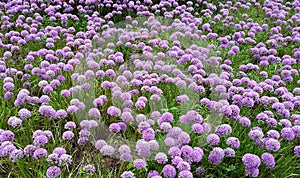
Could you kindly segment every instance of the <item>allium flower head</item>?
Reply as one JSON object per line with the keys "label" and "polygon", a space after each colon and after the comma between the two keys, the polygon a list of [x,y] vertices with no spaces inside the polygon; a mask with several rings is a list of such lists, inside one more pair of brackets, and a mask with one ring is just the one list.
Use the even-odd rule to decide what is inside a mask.
{"label": "allium flower head", "polygon": [[169,165],[166,165],[164,166],[162,171],[164,176],[167,178],[174,178],[176,175],[176,170],[174,166],[167,164]]}
{"label": "allium flower head", "polygon": [[116,117],[121,116],[121,110],[118,108],[114,106],[110,106],[107,110],[107,114],[109,114],[111,116],[115,116]]}
{"label": "allium flower head", "polygon": [[20,109],[18,113],[19,117],[22,119],[27,119],[31,117],[32,116],[30,111],[24,108],[22,109]]}
{"label": "allium flower head", "polygon": [[160,164],[166,164],[164,163],[168,162],[168,158],[166,154],[161,152],[157,153],[155,156],[155,160]]}
{"label": "allium flower head", "polygon": [[263,164],[264,164],[269,168],[274,168],[275,166],[275,159],[273,155],[269,153],[263,153],[261,156],[261,157]]}
{"label": "allium flower head", "polygon": [[214,147],[212,151],[210,153],[208,157],[209,162],[215,165],[216,165],[220,164],[225,155],[225,153],[223,149],[219,147]]}
{"label": "allium flower head", "polygon": [[94,166],[90,164],[87,165],[83,167],[83,172],[90,174],[92,174],[97,171],[96,170],[95,166]]}
{"label": "allium flower head", "polygon": [[147,165],[145,160],[141,159],[136,159],[136,161],[135,159],[133,163],[135,168],[140,169],[146,168],[146,164]]}
{"label": "allium flower head", "polygon": [[218,135],[214,134],[209,134],[206,139],[207,143],[209,143],[211,145],[217,145],[220,141],[220,139]]}
{"label": "allium flower head", "polygon": [[300,145],[296,146],[294,148],[294,154],[298,157],[300,157]]}
{"label": "allium flower head", "polygon": [[135,178],[134,173],[130,171],[126,171],[121,174],[121,178]]}
{"label": "allium flower head", "polygon": [[46,177],[49,178],[55,178],[60,176],[61,171],[59,167],[55,166],[52,166],[48,168],[46,172]]}
{"label": "allium flower head", "polygon": [[247,167],[245,168],[258,168],[260,165],[261,164],[260,159],[257,155],[248,153],[244,155],[242,159],[243,164]]}

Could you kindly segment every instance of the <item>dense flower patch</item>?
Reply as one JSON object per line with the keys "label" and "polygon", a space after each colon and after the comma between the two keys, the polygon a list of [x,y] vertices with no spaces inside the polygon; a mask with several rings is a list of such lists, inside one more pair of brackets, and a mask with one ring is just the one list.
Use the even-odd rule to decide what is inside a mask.
{"label": "dense flower patch", "polygon": [[135,177],[166,178],[215,177],[296,177],[300,176],[300,29],[300,1],[266,0],[211,1],[149,0],[139,1],[117,0],[8,0],[0,2],[0,87],[0,141],[1,177],[115,177],[130,178]]}

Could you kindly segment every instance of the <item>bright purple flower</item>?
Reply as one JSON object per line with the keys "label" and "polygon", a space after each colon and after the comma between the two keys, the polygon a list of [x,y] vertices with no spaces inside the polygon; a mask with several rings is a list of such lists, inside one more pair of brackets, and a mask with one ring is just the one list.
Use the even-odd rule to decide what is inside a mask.
{"label": "bright purple flower", "polygon": [[300,157],[300,144],[299,146],[295,146],[294,149],[294,154],[298,157]]}
{"label": "bright purple flower", "polygon": [[259,169],[257,168],[247,168],[246,166],[245,172],[246,170],[246,174],[250,177],[257,177],[259,174]]}
{"label": "bright purple flower", "polygon": [[235,150],[234,150],[231,148],[226,148],[224,149],[225,157],[235,157]]}
{"label": "bright purple flower", "polygon": [[56,147],[53,151],[53,153],[55,153],[59,155],[60,157],[62,154],[66,154],[66,150],[64,148],[60,147]]}
{"label": "bright purple flower", "polygon": [[48,168],[46,173],[46,177],[49,178],[55,178],[60,176],[61,171],[59,167],[55,166],[52,166]]}
{"label": "bright purple flower", "polygon": [[281,135],[285,140],[290,141],[295,139],[295,135],[292,128],[283,128],[281,131]]}
{"label": "bright purple flower", "polygon": [[117,133],[121,131],[121,126],[120,128],[119,124],[115,123],[111,123],[113,124],[110,124],[109,128],[110,132],[112,132]]}
{"label": "bright purple flower", "polygon": [[243,164],[247,167],[245,168],[258,168],[260,165],[261,164],[260,159],[257,155],[248,153],[247,153],[243,156],[242,160]]}
{"label": "bright purple flower", "polygon": [[174,178],[176,175],[176,170],[174,166],[167,164],[169,165],[166,165],[164,166],[162,171],[164,176],[167,178]]}
{"label": "bright purple flower", "polygon": [[47,139],[49,138],[44,135],[40,135],[34,138],[34,146],[38,146],[36,147],[40,146],[43,146],[48,143],[49,140]]}
{"label": "bright purple flower", "polygon": [[232,129],[230,125],[228,124],[223,124],[219,126],[218,125],[215,131],[215,133],[219,135],[220,136],[224,136],[230,134],[232,131]]}
{"label": "bright purple flower", "polygon": [[111,116],[115,116],[116,117],[121,116],[121,110],[118,108],[114,106],[110,106],[107,110],[107,114],[109,114]]}
{"label": "bright purple flower", "polygon": [[62,139],[65,140],[69,140],[73,139],[75,135],[74,134],[72,131],[65,131],[62,136]]}
{"label": "bright purple flower", "polygon": [[184,170],[180,172],[179,173],[179,178],[193,178],[193,174],[188,170]]}
{"label": "bright purple flower", "polygon": [[214,147],[212,151],[210,153],[208,157],[209,162],[215,165],[216,165],[220,164],[225,155],[224,150],[222,148],[218,147]]}
{"label": "bright purple flower", "polygon": [[48,154],[47,150],[43,148],[39,148],[35,150],[33,154],[33,158],[35,159],[39,159],[47,156]]}
{"label": "bright purple flower", "polygon": [[229,137],[226,142],[228,146],[232,147],[233,148],[239,148],[240,144],[240,142],[238,138],[234,137]]}
{"label": "bright purple flower", "polygon": [[204,131],[203,126],[201,124],[197,123],[196,123],[192,125],[192,129],[194,133],[198,134],[202,134]]}
{"label": "bright purple flower", "polygon": [[275,159],[273,155],[269,153],[263,153],[261,156],[261,157],[263,164],[264,164],[269,168],[271,169],[275,167]]}
{"label": "bright purple flower", "polygon": [[211,145],[217,145],[220,141],[220,139],[218,135],[214,134],[209,134],[206,139],[207,143],[209,143]]}

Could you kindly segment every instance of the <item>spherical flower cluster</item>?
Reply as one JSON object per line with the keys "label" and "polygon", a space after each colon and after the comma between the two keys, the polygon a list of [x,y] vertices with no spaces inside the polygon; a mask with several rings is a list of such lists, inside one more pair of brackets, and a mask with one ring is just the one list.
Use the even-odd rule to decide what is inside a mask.
{"label": "spherical flower cluster", "polygon": [[223,149],[219,147],[214,147],[212,151],[210,153],[208,157],[209,162],[215,165],[216,165],[220,164],[225,155],[225,153]]}
{"label": "spherical flower cluster", "polygon": [[248,153],[243,156],[242,161],[246,168],[246,172],[249,176],[253,177],[257,177],[258,173],[259,173],[259,169],[258,169],[261,163],[260,158],[256,155]]}

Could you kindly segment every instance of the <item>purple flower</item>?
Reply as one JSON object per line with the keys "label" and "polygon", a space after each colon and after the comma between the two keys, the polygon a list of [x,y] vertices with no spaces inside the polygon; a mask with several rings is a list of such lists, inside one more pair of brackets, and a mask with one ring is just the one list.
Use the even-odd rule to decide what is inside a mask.
{"label": "purple flower", "polygon": [[69,121],[64,125],[64,129],[71,130],[76,128],[76,124],[74,122],[70,121]]}
{"label": "purple flower", "polygon": [[162,171],[164,176],[167,178],[174,178],[176,175],[176,170],[174,166],[168,164],[164,166]]}
{"label": "purple flower", "polygon": [[260,130],[254,129],[256,130],[251,130],[248,135],[249,135],[250,139],[252,140],[261,139],[263,136],[264,135],[262,131]]}
{"label": "purple flower", "polygon": [[47,162],[54,164],[58,164],[59,162],[59,155],[55,153],[51,153],[53,154],[48,155],[47,160],[46,158]]}
{"label": "purple flower", "polygon": [[220,141],[220,139],[218,135],[216,134],[209,134],[206,139],[207,143],[211,145],[217,145]]}
{"label": "purple flower", "polygon": [[46,177],[49,178],[55,178],[60,176],[61,171],[59,167],[55,166],[52,166],[48,168],[46,173]]}
{"label": "purple flower", "polygon": [[58,119],[66,118],[67,116],[67,112],[65,110],[61,109],[59,111],[58,109],[55,115],[55,118]]}
{"label": "purple flower", "polygon": [[7,130],[3,131],[0,135],[0,142],[8,141],[12,142],[13,141],[15,137],[14,138],[14,133],[12,131]]}
{"label": "purple flower", "polygon": [[24,157],[24,155],[23,151],[19,149],[16,149],[12,151],[9,156],[9,159],[13,161],[11,162],[17,162],[17,160]]}
{"label": "purple flower", "polygon": [[257,168],[247,168],[246,166],[245,172],[246,170],[246,174],[250,177],[257,177],[259,174],[259,169]]}
{"label": "purple flower", "polygon": [[250,169],[248,168],[258,168],[260,165],[261,164],[260,159],[257,155],[248,153],[247,153],[243,156],[242,160],[243,164],[247,167],[246,168]]}
{"label": "purple flower", "polygon": [[179,178],[193,178],[193,174],[189,171],[188,170],[184,170],[184,171],[179,172]]}
{"label": "purple flower", "polygon": [[130,153],[131,151],[130,147],[126,145],[121,145],[118,150],[119,150],[120,154]]}
{"label": "purple flower", "polygon": [[190,164],[188,162],[182,161],[178,163],[176,167],[179,171],[188,170],[188,171],[191,170]]}
{"label": "purple flower", "polygon": [[267,137],[270,138],[279,139],[280,135],[280,133],[278,131],[274,130],[269,130],[267,133]]}
{"label": "purple flower", "polygon": [[168,160],[168,159],[166,154],[161,152],[157,153],[155,156],[155,160],[160,164],[164,164],[169,161]]}
{"label": "purple flower", "polygon": [[267,140],[266,138],[265,144],[266,148],[271,151],[277,152],[280,148],[280,142],[277,140],[272,138],[268,138]]}
{"label": "purple flower", "polygon": [[24,149],[24,154],[27,156],[33,156],[34,152],[38,149],[33,145],[27,145]]}
{"label": "purple flower", "polygon": [[95,148],[100,151],[104,145],[107,145],[106,141],[102,140],[97,140],[95,144]]}
{"label": "purple flower", "polygon": [[195,162],[196,163],[201,161],[203,156],[204,156],[204,152],[203,149],[202,149],[198,147],[194,147],[192,152],[190,156],[192,160],[192,162]]}
{"label": "purple flower", "polygon": [[134,118],[130,112],[123,112],[121,116],[122,120],[127,123],[135,121],[134,120]]}
{"label": "purple flower", "polygon": [[176,147],[171,147],[168,152],[168,155],[172,156],[170,157],[181,156],[181,152],[180,148]]}
{"label": "purple flower", "polygon": [[118,108],[114,106],[110,106],[107,110],[107,114],[109,114],[111,116],[115,116],[116,117],[121,116],[121,110]]}
{"label": "purple flower", "polygon": [[89,139],[87,138],[89,137],[80,137],[77,141],[78,145],[83,146],[85,146],[87,143]]}
{"label": "purple flower", "polygon": [[147,165],[145,160],[141,159],[136,159],[136,161],[135,159],[133,163],[135,168],[140,169],[146,168],[146,164]]}
{"label": "purple flower", "polygon": [[197,123],[196,123],[192,125],[192,129],[194,133],[198,134],[202,134],[204,131],[203,126],[201,124]]}
{"label": "purple flower", "polygon": [[89,116],[93,118],[100,118],[101,116],[100,111],[96,108],[91,108],[88,113]]}
{"label": "purple flower", "polygon": [[210,153],[208,157],[209,162],[215,165],[216,165],[220,164],[225,155],[224,150],[222,148],[218,147],[214,147],[212,151]]}
{"label": "purple flower", "polygon": [[90,174],[93,174],[96,170],[95,166],[94,166],[90,164],[87,165],[83,167],[83,172]]}
{"label": "purple flower", "polygon": [[59,165],[63,166],[70,165],[71,165],[72,161],[72,156],[67,154],[62,154],[59,159]]}
{"label": "purple flower", "polygon": [[215,131],[215,133],[219,135],[220,136],[224,136],[230,134],[232,131],[232,129],[230,125],[226,124],[221,124],[223,125],[218,126]]}
{"label": "purple flower", "polygon": [[121,174],[121,178],[135,178],[134,173],[130,171],[126,171]]}
{"label": "purple flower", "polygon": [[295,135],[292,128],[283,128],[281,131],[281,135],[285,140],[290,141],[295,139]]}
{"label": "purple flower", "polygon": [[263,164],[264,164],[269,168],[271,169],[275,167],[275,159],[273,155],[269,153],[263,153],[261,156],[261,157]]}
{"label": "purple flower", "polygon": [[294,149],[294,154],[298,157],[300,157],[300,146],[295,146]]}
{"label": "purple flower", "polygon": [[145,130],[142,132],[142,138],[146,141],[154,140],[155,138],[155,131],[151,128],[149,128]]}
{"label": "purple flower", "polygon": [[251,120],[249,118],[245,117],[241,117],[239,120],[239,123],[243,126],[250,127],[251,123]]}
{"label": "purple flower", "polygon": [[72,131],[65,131],[62,136],[62,139],[65,140],[69,140],[73,139],[75,135],[74,134]]}
{"label": "purple flower", "polygon": [[9,125],[15,128],[15,127],[22,126],[22,122],[23,122],[20,118],[13,116],[9,118],[7,124],[8,122],[8,126]]}
{"label": "purple flower", "polygon": [[21,108],[18,112],[19,117],[22,119],[27,119],[31,117],[32,116],[30,111],[24,108],[22,110]]}
{"label": "purple flower", "polygon": [[132,160],[132,155],[129,153],[125,153],[120,155],[120,160],[127,162],[131,162]]}
{"label": "purple flower", "polygon": [[224,149],[225,157],[235,157],[235,151],[231,148],[226,148]]}
{"label": "purple flower", "polygon": [[151,178],[156,176],[160,176],[158,172],[154,170],[150,170],[152,171],[149,171],[147,178]]}
{"label": "purple flower", "polygon": [[117,123],[114,123],[110,124],[109,128],[110,132],[112,132],[117,133],[121,131],[121,128],[119,124]]}
{"label": "purple flower", "polygon": [[47,150],[43,148],[39,148],[35,150],[33,154],[33,158],[35,159],[39,159],[47,156],[48,154]]}
{"label": "purple flower", "polygon": [[136,144],[136,150],[138,155],[143,157],[147,157],[150,156],[151,151],[150,153],[151,146],[149,142],[142,140],[138,140]]}
{"label": "purple flower", "polygon": [[240,144],[240,142],[238,138],[234,137],[230,137],[226,140],[228,141],[226,142],[228,146],[232,147],[233,148],[239,148]]}
{"label": "purple flower", "polygon": [[60,157],[62,154],[66,154],[66,150],[64,148],[60,147],[56,147],[53,151],[53,153],[55,153],[59,155]]}
{"label": "purple flower", "polygon": [[38,146],[36,147],[40,146],[43,146],[48,143],[48,137],[47,137],[44,135],[40,135],[34,138],[34,146]]}
{"label": "purple flower", "polygon": [[201,176],[205,175],[206,171],[204,168],[200,167],[196,168],[196,175]]}

